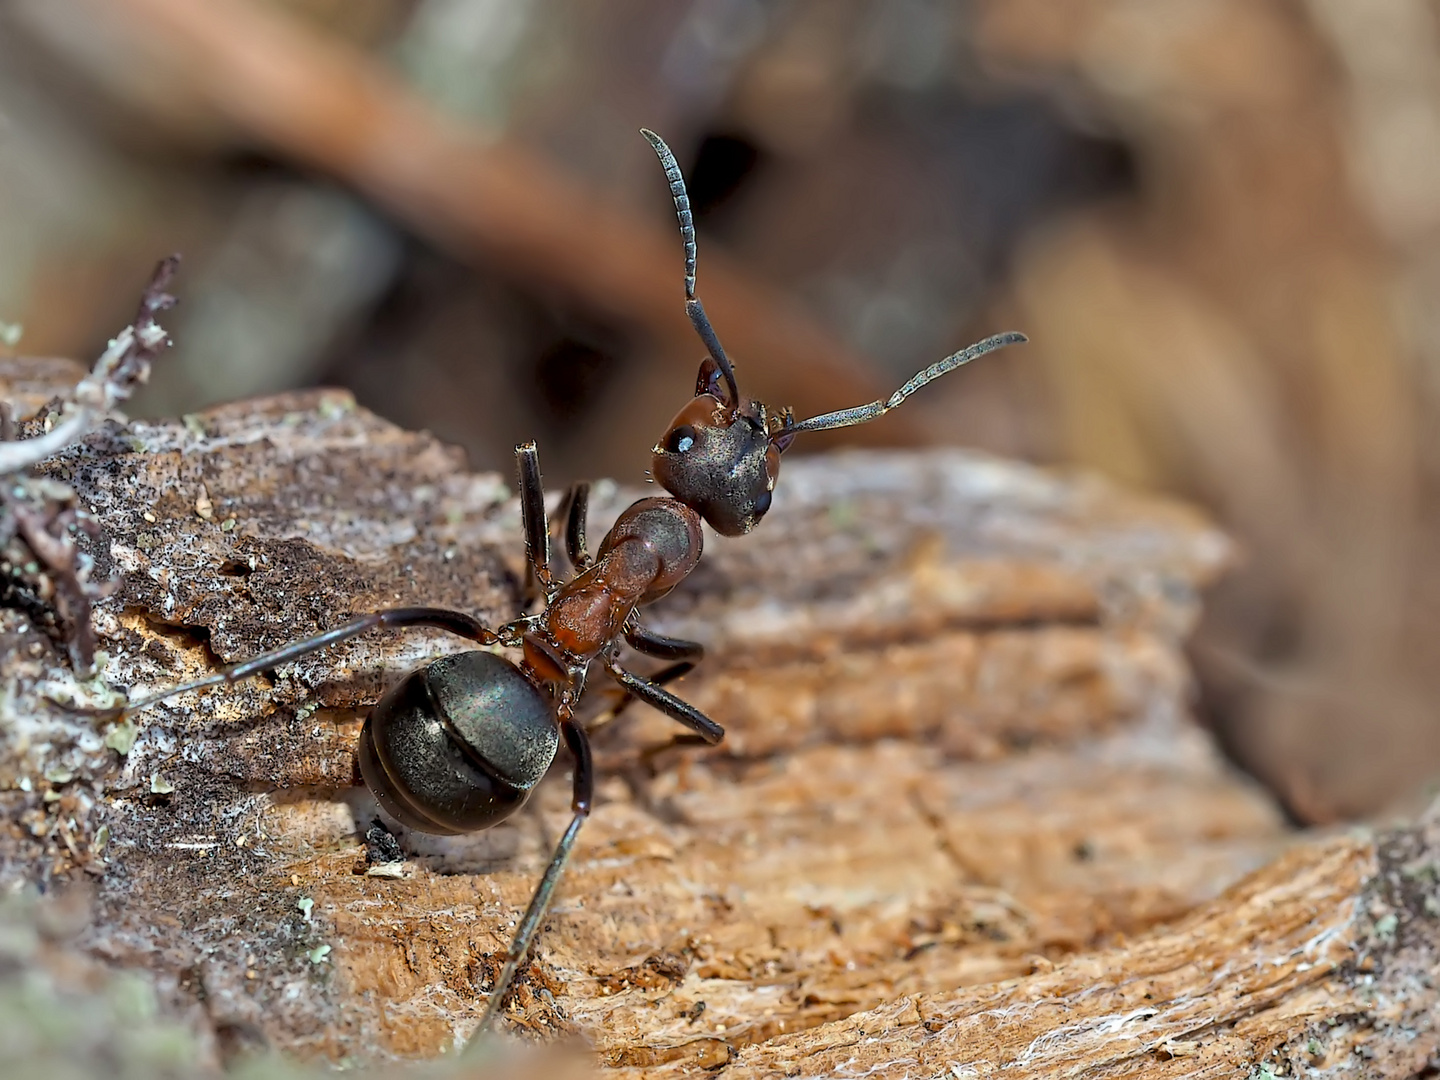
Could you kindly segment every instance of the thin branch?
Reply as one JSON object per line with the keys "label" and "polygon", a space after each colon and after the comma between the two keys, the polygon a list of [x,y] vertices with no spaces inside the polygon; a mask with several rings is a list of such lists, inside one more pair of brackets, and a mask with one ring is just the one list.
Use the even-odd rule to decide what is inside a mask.
{"label": "thin branch", "polygon": [[135,320],[112,340],[91,371],[74,389],[61,420],[49,432],[31,439],[0,442],[0,476],[24,471],[83,438],[102,424],[116,407],[131,396],[136,388],[148,379],[151,361],[169,344],[168,334],[156,321],[156,314],[174,305],[175,299],[164,291],[179,262],[178,255],[161,260],[145,291]]}
{"label": "thin branch", "polygon": [[161,260],[143,294],[135,320],[111,341],[88,375],[81,379],[62,406],[61,420],[49,431],[35,438],[16,440],[9,403],[0,403],[0,476],[7,478],[0,488],[0,551],[18,541],[29,554],[10,560],[10,576],[22,582],[46,603],[53,603],[57,624],[76,672],[90,672],[94,665],[96,639],[91,623],[92,603],[112,591],[116,582],[92,582],[93,561],[77,546],[75,534],[82,531],[97,539],[100,527],[79,507],[74,491],[64,482],[29,474],[29,469],[95,431],[148,377],[152,360],[170,342],[155,316],[176,302],[165,290],[179,262],[177,255]]}

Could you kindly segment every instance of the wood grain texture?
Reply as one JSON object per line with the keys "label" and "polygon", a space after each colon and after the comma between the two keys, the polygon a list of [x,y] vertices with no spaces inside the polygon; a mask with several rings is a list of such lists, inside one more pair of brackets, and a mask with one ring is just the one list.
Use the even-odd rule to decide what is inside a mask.
{"label": "wood grain texture", "polygon": [[[599,801],[506,1020],[522,1036],[583,1038],[607,1069],[657,1076],[723,1067],[724,1075],[1238,1075],[1273,1060],[1275,1070],[1329,1067],[1375,1037],[1418,1070],[1435,1044],[1417,971],[1435,957],[1433,825],[1381,838],[1296,838],[1265,794],[1229,770],[1185,710],[1189,684],[1182,646],[1204,587],[1231,558],[1226,540],[1184,509],[973,454],[937,451],[787,460],[774,512],[751,538],[711,538],[700,571],[646,616],[657,629],[704,639],[711,654],[679,690],[728,726],[726,743],[706,752],[668,746],[674,726],[640,707],[596,732]],[[459,644],[430,633],[366,636],[241,687],[176,699],[149,713],[123,758],[113,748],[117,730],[66,714],[50,700],[161,687],[381,605],[451,603],[494,623],[520,610],[518,512],[501,477],[473,474],[431,437],[397,430],[329,391],[230,406],[187,421],[111,430],[46,466],[79,490],[109,537],[96,559],[125,577],[98,620],[108,658],[101,683],[68,682],[55,650],[15,611],[3,610],[9,725],[3,729],[3,872],[8,879],[94,875],[99,913],[83,944],[94,955],[151,973],[169,1006],[191,1016],[219,1046],[238,1037],[329,1060],[434,1057],[468,1032],[569,806],[563,762],[516,820],[472,838],[399,835],[405,861],[370,873],[362,840],[377,808],[354,778],[353,748],[365,707],[404,670]],[[602,483],[595,493],[595,536],[634,494]]]}

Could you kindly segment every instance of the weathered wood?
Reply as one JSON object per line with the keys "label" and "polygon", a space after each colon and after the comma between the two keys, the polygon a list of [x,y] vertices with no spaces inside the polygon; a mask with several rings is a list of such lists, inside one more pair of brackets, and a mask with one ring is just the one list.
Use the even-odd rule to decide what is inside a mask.
{"label": "weathered wood", "polygon": [[1176,1077],[1298,1075],[1344,1070],[1367,1076],[1413,1076],[1425,1068],[1439,1044],[1431,973],[1440,933],[1433,897],[1440,830],[1431,825],[1375,841],[1355,838],[1312,843],[1273,863],[1183,920],[1128,945],[1078,957],[1059,967],[986,987],[911,996],[810,1032],[777,1038],[740,1052],[725,1076],[992,1076],[1004,1070],[1031,1077],[1114,1076]]}
{"label": "weathered wood", "polygon": [[[666,747],[675,726],[639,707],[597,734],[600,799],[510,1014],[512,1031],[582,1034],[609,1068],[671,1072],[730,1063],[726,1075],[976,1075],[1008,1066],[1037,1076],[1077,1069],[1228,1075],[1280,1047],[1301,1066],[1332,1060],[1303,1052],[1310,1031],[1335,1019],[1327,1048],[1375,1023],[1418,1062],[1435,1037],[1399,1039],[1427,996],[1389,1009],[1379,988],[1398,964],[1433,959],[1433,836],[1420,830],[1388,841],[1416,849],[1401,862],[1367,839],[1314,841],[1272,862],[1293,840],[1267,796],[1228,770],[1184,709],[1189,684],[1181,647],[1203,587],[1230,557],[1225,539],[1184,510],[977,455],[943,451],[787,461],[773,513],[751,538],[710,538],[702,569],[647,616],[656,628],[705,639],[711,655],[679,689],[729,727],[725,744],[710,751]],[[473,838],[400,837],[406,861],[368,873],[363,836],[377,811],[354,779],[353,746],[363,711],[389,680],[455,642],[434,634],[372,635],[287,666],[272,679],[173,700],[138,718],[135,733],[66,715],[50,697],[107,703],[119,687],[144,693],[382,605],[454,604],[494,622],[520,607],[518,513],[500,477],[468,474],[452,450],[369,416],[342,393],[316,392],[227,407],[181,422],[114,429],[49,463],[92,507],[110,542],[97,556],[125,580],[99,612],[104,681],[75,685],[54,646],[15,612],[2,611],[7,724],[0,733],[3,874],[12,880],[90,871],[97,883],[98,917],[83,941],[90,952],[152,974],[172,1007],[203,1011],[210,1029],[329,1059],[435,1055],[469,1030],[568,807],[563,765],[518,820]],[[633,495],[600,485],[594,536]]]}

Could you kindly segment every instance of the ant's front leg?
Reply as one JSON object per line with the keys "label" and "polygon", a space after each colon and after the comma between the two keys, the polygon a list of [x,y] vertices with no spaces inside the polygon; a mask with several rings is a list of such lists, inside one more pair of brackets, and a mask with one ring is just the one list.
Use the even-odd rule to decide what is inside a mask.
{"label": "ant's front leg", "polygon": [[516,446],[519,495],[529,571],[540,587],[547,602],[553,593],[555,585],[551,564],[548,521],[544,503],[544,489],[539,465],[536,444],[531,441]]}

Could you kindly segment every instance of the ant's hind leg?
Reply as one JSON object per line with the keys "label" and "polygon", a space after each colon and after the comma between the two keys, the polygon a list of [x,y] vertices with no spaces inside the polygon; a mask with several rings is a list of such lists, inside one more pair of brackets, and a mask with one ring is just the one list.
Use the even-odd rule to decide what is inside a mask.
{"label": "ant's hind leg", "polygon": [[121,712],[138,711],[181,693],[236,682],[377,628],[401,629],[415,627],[437,628],[484,645],[492,645],[499,641],[498,635],[468,614],[454,610],[426,607],[410,607],[383,610],[369,614],[310,638],[295,642],[278,649],[232,665],[208,677],[175,687],[126,706]]}
{"label": "ant's hind leg", "polygon": [[466,1048],[467,1053],[474,1052],[499,1014],[519,967],[523,964],[549,908],[561,875],[572,851],[581,826],[590,813],[593,801],[594,769],[590,746],[584,731],[567,716],[561,716],[560,727],[574,761],[572,808],[574,816],[558,843],[520,923],[508,952],[507,961],[492,989],[485,1011]]}

